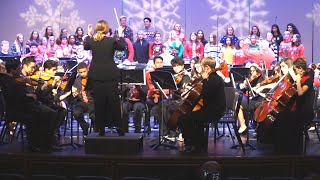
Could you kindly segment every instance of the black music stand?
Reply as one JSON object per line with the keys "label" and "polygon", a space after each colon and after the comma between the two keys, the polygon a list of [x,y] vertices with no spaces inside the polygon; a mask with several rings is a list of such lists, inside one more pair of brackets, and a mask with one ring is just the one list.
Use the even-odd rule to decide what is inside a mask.
{"label": "black music stand", "polygon": [[[252,89],[251,85],[249,81],[246,77],[246,76],[249,72],[250,68],[246,68],[240,67],[242,68],[238,67],[240,68],[231,68],[231,70],[230,70],[233,75],[234,79],[234,81],[238,82],[242,82],[244,79],[248,84],[248,91],[247,89],[248,95],[250,91],[254,96],[254,93]],[[256,150],[256,146],[252,144],[250,144],[249,139],[249,122],[250,116],[249,109],[246,116],[246,118],[245,123],[248,129],[248,131],[246,135],[246,142],[244,145],[244,146],[249,148],[252,150]],[[250,97],[248,97],[247,104],[248,109],[249,107],[250,101]],[[240,146],[238,145],[236,145],[231,148],[236,148]]]}
{"label": "black music stand", "polygon": [[164,121],[164,104],[163,97],[166,97],[167,99],[167,96],[163,90],[164,89],[178,90],[172,74],[169,72],[164,71],[160,71],[156,70],[158,71],[150,72],[150,73],[152,81],[157,88],[158,89],[159,89],[162,95],[161,96],[162,113],[161,124],[159,130],[159,132],[158,143],[151,145],[151,147],[153,150],[157,150],[159,148],[157,147],[163,146],[167,148],[173,149],[177,149],[177,147],[169,144],[163,144],[164,138],[162,137],[163,133]]}
{"label": "black music stand", "polygon": [[[145,70],[146,64],[137,64],[135,65],[128,65],[130,66],[123,65],[119,67],[120,71],[120,93],[121,113],[121,117],[123,120],[123,102],[124,100],[122,95],[123,91],[123,85],[146,85],[146,79],[145,74],[146,74]],[[111,132],[113,132],[112,129],[114,128],[110,128],[111,130]],[[129,122],[125,122],[123,123],[127,123]]]}
{"label": "black music stand", "polygon": [[[79,148],[79,147],[83,146],[83,145],[76,143],[73,142],[73,123],[72,125],[73,119],[73,105],[72,100],[71,98],[70,102],[68,109],[71,108],[70,115],[71,126],[70,129],[70,139],[71,137],[70,143],[61,144],[60,147],[67,146],[71,146],[75,149]],[[69,96],[72,96],[72,87],[76,79],[76,77],[77,73],[75,72],[71,73],[71,74],[68,79],[68,82],[64,90],[64,92],[66,92],[71,91],[71,95]]]}

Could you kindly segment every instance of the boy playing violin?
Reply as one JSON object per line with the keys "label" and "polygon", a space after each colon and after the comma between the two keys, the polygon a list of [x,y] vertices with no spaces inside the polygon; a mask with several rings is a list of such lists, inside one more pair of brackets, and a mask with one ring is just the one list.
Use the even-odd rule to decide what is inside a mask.
{"label": "boy playing violin", "polygon": [[16,115],[16,112],[23,113],[27,120],[26,125],[26,131],[30,149],[33,151],[40,152],[57,151],[61,150],[54,145],[54,132],[55,130],[53,125],[55,121],[55,116],[56,112],[52,109],[46,106],[39,103],[35,94],[27,92],[23,86],[17,84],[13,77],[19,76],[20,70],[20,62],[15,60],[10,60],[6,62],[6,69],[8,74],[1,74],[0,79],[1,87],[3,91],[6,104],[6,112],[8,117]]}
{"label": "boy playing violin", "polygon": [[[74,118],[78,121],[83,131],[83,135],[88,135],[88,133],[89,123],[86,122],[84,118],[84,113],[89,113],[89,118],[90,116],[91,121],[95,122],[94,106],[92,92],[88,90],[85,89],[87,84],[87,79],[88,71],[87,64],[83,62],[82,62],[78,64],[77,68],[78,76],[75,81],[74,83],[71,91],[67,92],[59,97],[60,102],[61,101],[67,98],[69,98],[69,104],[73,105],[73,110],[72,108]],[[94,127],[94,131],[97,132],[98,130],[95,125]]]}

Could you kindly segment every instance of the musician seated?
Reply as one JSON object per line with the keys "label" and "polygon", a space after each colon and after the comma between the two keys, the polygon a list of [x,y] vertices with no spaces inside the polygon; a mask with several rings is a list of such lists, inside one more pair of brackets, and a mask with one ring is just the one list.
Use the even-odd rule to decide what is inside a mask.
{"label": "musician seated", "polygon": [[141,131],[141,121],[146,105],[145,107],[146,97],[146,93],[143,92],[142,86],[134,85],[132,86],[127,86],[123,93],[123,97],[125,101],[124,101],[122,105],[123,111],[123,120],[125,125],[126,123],[124,130],[126,132],[128,132],[129,112],[133,110],[133,120],[135,128],[135,133],[140,133]]}
{"label": "musician seated", "polygon": [[16,60],[10,60],[6,62],[6,69],[8,74],[0,74],[0,79],[1,85],[3,89],[6,105],[6,109],[7,115],[14,114],[18,112],[23,113],[29,116],[26,123],[26,131],[30,149],[33,151],[40,152],[38,151],[46,152],[57,151],[61,150],[54,145],[54,132],[55,130],[53,125],[55,120],[56,114],[54,110],[44,105],[40,104],[37,100],[37,95],[27,92],[23,85],[19,85],[14,78],[19,76],[20,70],[20,62]]}
{"label": "musician seated", "polygon": [[89,117],[93,123],[94,124],[94,128],[93,128],[95,132],[98,132],[98,129],[96,127],[95,118],[94,103],[93,98],[92,91],[85,89],[85,88],[87,84],[87,79],[88,71],[87,64],[84,62],[80,62],[77,67],[77,71],[79,76],[76,79],[72,87],[71,91],[69,91],[59,97],[59,100],[62,101],[67,98],[68,98],[69,107],[70,106],[72,106],[73,115],[74,117],[80,125],[80,126],[83,131],[83,135],[87,137],[88,133],[89,123],[86,122],[84,118],[84,113],[89,113]]}
{"label": "musician seated", "polygon": [[[167,100],[165,104],[164,110],[165,116],[165,123],[166,125],[172,113],[178,108],[182,101],[185,97],[181,96],[186,92],[188,91],[185,87],[186,84],[190,81],[190,77],[191,75],[184,67],[184,63],[183,59],[177,56],[175,58],[171,60],[171,64],[175,73],[174,75],[175,81],[176,84],[178,89],[172,92],[172,99]],[[168,135],[168,139],[175,142],[175,138],[180,134],[175,131],[171,131],[169,130],[165,127],[163,127],[164,133]]]}
{"label": "musician seated", "polygon": [[146,103],[149,110],[147,113],[146,122],[146,126],[148,126],[148,127],[147,131],[150,132],[151,131],[150,124],[150,111],[152,111],[154,118],[154,123],[153,128],[158,128],[157,125],[161,119],[162,117],[162,111],[161,94],[159,90],[159,89],[156,88],[152,81],[151,77],[150,72],[155,71],[159,68],[162,68],[163,66],[163,58],[160,56],[156,56],[153,58],[153,62],[154,66],[152,70],[151,68],[146,74],[146,81],[148,86],[147,99]]}
{"label": "musician seated", "polygon": [[[32,57],[25,57],[22,61],[22,67],[19,73],[19,76],[28,77],[30,77],[35,74],[37,68],[35,58],[31,56]],[[30,84],[25,84],[24,87],[30,93],[34,93],[35,91],[35,87],[28,85]],[[34,76],[36,77],[34,78],[38,80],[39,78],[38,76]]]}
{"label": "musician seated", "polygon": [[238,117],[239,126],[240,126],[238,131],[241,135],[241,133],[246,133],[248,129],[247,128],[245,121],[245,117],[248,117],[243,113],[247,113],[254,110],[262,100],[262,98],[258,96],[257,97],[253,97],[251,93],[252,88],[256,86],[257,84],[263,80],[263,78],[262,73],[257,64],[251,64],[249,72],[248,79],[243,82],[244,83],[239,84],[240,90],[242,90],[245,94],[243,97],[241,105],[239,110]]}
{"label": "musician seated", "polygon": [[184,138],[185,150],[187,152],[205,152],[208,150],[203,148],[207,147],[208,140],[204,131],[208,124],[208,120],[216,120],[220,119],[223,115],[226,108],[225,90],[224,83],[221,77],[217,74],[215,69],[216,65],[215,59],[208,57],[201,60],[201,64],[202,70],[201,75],[203,79],[202,83],[202,87],[201,96],[203,100],[203,106],[199,110],[191,112],[184,116],[180,121],[180,127]]}
{"label": "musician seated", "polygon": [[56,103],[58,103],[56,99],[56,92],[62,82],[60,77],[58,76],[54,76],[57,69],[57,62],[56,62],[52,60],[46,60],[44,64],[44,71],[41,76],[39,76],[44,82],[44,84],[40,86],[36,89],[36,93],[39,101],[45,105],[56,111],[56,115],[55,119],[56,119],[54,126],[57,132],[59,128],[63,122],[67,113],[67,110],[61,106]]}

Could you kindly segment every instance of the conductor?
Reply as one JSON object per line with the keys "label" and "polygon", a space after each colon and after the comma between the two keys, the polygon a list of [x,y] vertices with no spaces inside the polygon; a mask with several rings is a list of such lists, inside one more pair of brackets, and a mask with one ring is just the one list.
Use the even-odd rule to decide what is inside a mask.
{"label": "conductor", "polygon": [[99,20],[96,24],[95,34],[93,35],[92,25],[88,25],[88,36],[84,42],[84,50],[92,50],[92,62],[91,62],[88,74],[88,81],[87,88],[92,89],[93,93],[96,122],[100,137],[105,135],[105,121],[108,117],[107,113],[110,112],[114,124],[117,128],[117,132],[119,136],[123,136],[124,134],[123,130],[119,127],[124,127],[120,124],[123,122],[121,119],[120,101],[119,96],[118,84],[120,77],[120,72],[115,63],[113,58],[115,50],[125,50],[125,41],[123,38],[123,29],[120,25],[118,29],[119,37],[117,39],[110,37],[105,36],[109,31],[109,27],[108,23],[104,20]]}

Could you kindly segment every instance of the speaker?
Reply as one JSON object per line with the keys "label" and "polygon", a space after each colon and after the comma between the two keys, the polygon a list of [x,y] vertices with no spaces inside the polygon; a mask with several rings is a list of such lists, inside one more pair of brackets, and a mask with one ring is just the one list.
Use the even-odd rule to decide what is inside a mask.
{"label": "speaker", "polygon": [[85,137],[85,153],[90,154],[103,154],[107,155],[114,154],[137,154],[143,151],[143,134],[139,133],[126,133],[125,136],[118,136],[116,133],[112,134],[107,134],[104,136],[100,136],[96,133],[92,133]]}

